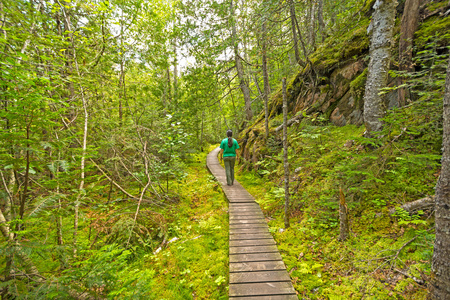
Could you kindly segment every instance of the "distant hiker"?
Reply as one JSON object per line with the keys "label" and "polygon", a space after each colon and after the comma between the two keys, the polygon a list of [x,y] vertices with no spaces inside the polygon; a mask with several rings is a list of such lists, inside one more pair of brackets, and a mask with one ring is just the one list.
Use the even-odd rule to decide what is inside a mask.
{"label": "distant hiker", "polygon": [[226,172],[227,181],[227,185],[231,186],[234,182],[234,170],[235,160],[240,158],[237,149],[239,149],[239,146],[236,140],[232,136],[232,132],[233,131],[229,130],[225,133],[227,134],[227,138],[223,139],[220,146],[221,150],[219,155],[221,162],[223,159],[224,163]]}

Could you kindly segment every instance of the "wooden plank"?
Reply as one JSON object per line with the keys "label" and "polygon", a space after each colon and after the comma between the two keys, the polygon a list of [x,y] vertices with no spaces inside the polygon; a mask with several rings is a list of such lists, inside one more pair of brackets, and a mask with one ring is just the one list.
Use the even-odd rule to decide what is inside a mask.
{"label": "wooden plank", "polygon": [[260,253],[240,254],[230,254],[229,257],[229,261],[230,263],[235,262],[248,262],[269,261],[275,261],[279,260],[282,261],[282,258],[279,252],[271,252],[269,253]]}
{"label": "wooden plank", "polygon": [[255,206],[245,206],[243,207],[230,207],[228,208],[229,212],[233,212],[248,211],[262,212],[260,208]]}
{"label": "wooden plank", "polygon": [[239,211],[239,210],[235,212],[231,212],[229,211],[230,216],[234,217],[237,216],[255,216],[264,217],[264,216],[261,211],[253,210],[245,210]]}
{"label": "wooden plank", "polygon": [[267,223],[266,220],[262,219],[258,220],[258,219],[249,220],[245,220],[241,219],[242,220],[235,220],[230,221],[230,228],[246,228],[263,227],[267,227]]}
{"label": "wooden plank", "polygon": [[229,233],[230,235],[235,234],[258,234],[268,232],[268,230],[267,229],[263,227],[258,227],[260,228],[240,228],[236,229],[236,228],[229,229]]}
{"label": "wooden plank", "polygon": [[245,217],[243,218],[233,219],[229,220],[229,224],[231,225],[242,224],[267,224],[267,221],[263,218],[253,218],[249,219]]}
{"label": "wooden plank", "polygon": [[265,219],[265,217],[261,214],[232,214],[234,215],[230,215],[229,220],[238,219],[242,219],[251,218],[255,219],[256,218]]}
{"label": "wooden plank", "polygon": [[284,270],[286,270],[285,266],[283,261],[267,261],[263,262],[250,262],[230,263],[229,266],[229,272],[232,273],[239,272],[260,271]]}
{"label": "wooden plank", "polygon": [[229,229],[245,229],[260,228],[264,228],[268,229],[268,227],[267,223],[258,224],[231,224],[229,225]]}
{"label": "wooden plank", "polygon": [[231,284],[229,290],[229,297],[244,296],[254,296],[277,295],[290,295],[288,294],[297,295],[293,287],[291,282],[268,282],[264,283],[253,283],[235,284]]}
{"label": "wooden plank", "polygon": [[246,203],[253,203],[256,201],[252,200],[231,200],[227,198],[229,203],[232,204],[236,204],[241,203],[245,204]]}
{"label": "wooden plank", "polygon": [[[228,199],[235,198],[236,200],[238,196],[241,198],[250,199],[252,198],[251,194],[250,194],[244,190],[237,190],[233,189],[233,186],[228,186],[228,188],[224,189],[224,192]],[[222,187],[225,188],[225,186]]]}
{"label": "wooden plank", "polygon": [[245,205],[239,206],[235,205],[230,203],[229,207],[228,208],[229,211],[234,211],[244,209],[250,209],[257,210],[259,209],[262,213],[261,209],[257,205],[249,203],[245,203]]}
{"label": "wooden plank", "polygon": [[229,217],[229,221],[230,223],[235,221],[248,220],[261,220],[266,222],[267,224],[267,220],[263,217],[261,216],[247,215],[240,215],[236,216],[231,216]]}
{"label": "wooden plank", "polygon": [[259,204],[257,204],[257,203],[253,201],[254,202],[244,203],[230,203],[229,206],[231,208],[250,207],[255,207],[260,208]]}
{"label": "wooden plank", "polygon": [[259,246],[272,245],[276,245],[276,243],[273,239],[263,239],[243,240],[231,240],[229,241],[229,245],[230,247],[247,246]]}
{"label": "wooden plank", "polygon": [[293,294],[288,294],[290,295],[275,295],[263,296],[259,296],[251,297],[253,296],[239,297],[229,297],[229,299],[234,300],[298,300],[298,296]]}
{"label": "wooden plank", "polygon": [[262,211],[235,211],[233,212],[229,212],[231,217],[240,216],[257,216],[264,217],[264,213],[263,215]]}
{"label": "wooden plank", "polygon": [[261,253],[278,252],[276,245],[265,245],[261,246],[242,246],[230,247],[229,250],[229,254],[244,254],[257,253]]}
{"label": "wooden plank", "polygon": [[262,239],[271,239],[273,238],[271,234],[267,232],[263,232],[259,233],[254,233],[236,234],[230,234],[229,236],[229,240],[243,240]]}
{"label": "wooden plank", "polygon": [[229,282],[230,284],[239,283],[246,283],[269,282],[291,282],[289,275],[286,270],[277,270],[275,271],[268,271],[248,272],[230,273]]}

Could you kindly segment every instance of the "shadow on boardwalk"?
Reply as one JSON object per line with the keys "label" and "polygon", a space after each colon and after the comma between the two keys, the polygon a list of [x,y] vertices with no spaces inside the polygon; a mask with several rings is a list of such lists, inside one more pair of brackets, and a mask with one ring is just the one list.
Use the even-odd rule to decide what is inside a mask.
{"label": "shadow on boardwalk", "polygon": [[207,155],[207,167],[220,183],[229,203],[229,299],[260,299],[264,300],[273,299],[298,299],[275,242],[268,230],[267,223],[259,206],[255,201],[254,197],[239,184],[236,180],[233,186],[226,186],[226,175],[217,158],[220,148],[217,148]]}

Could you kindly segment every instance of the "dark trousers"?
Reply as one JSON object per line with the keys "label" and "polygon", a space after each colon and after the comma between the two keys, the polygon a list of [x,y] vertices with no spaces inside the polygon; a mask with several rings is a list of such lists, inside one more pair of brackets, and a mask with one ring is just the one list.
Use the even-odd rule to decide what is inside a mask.
{"label": "dark trousers", "polygon": [[234,182],[234,169],[235,161],[236,157],[223,157],[225,168],[227,180],[227,184],[231,186]]}

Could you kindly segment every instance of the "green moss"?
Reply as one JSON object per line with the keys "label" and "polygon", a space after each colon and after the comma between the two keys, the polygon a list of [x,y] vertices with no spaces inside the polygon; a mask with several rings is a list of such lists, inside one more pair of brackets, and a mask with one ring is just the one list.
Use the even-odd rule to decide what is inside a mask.
{"label": "green moss", "polygon": [[337,36],[337,35],[326,43],[320,46],[310,59],[316,69],[327,73],[335,69],[339,64],[339,62],[347,60],[356,56],[358,56],[368,50],[369,46],[369,38],[366,32],[369,22],[369,18],[362,18],[354,30],[347,32],[341,36]]}
{"label": "green moss", "polygon": [[424,48],[426,44],[431,40],[429,39],[435,39],[439,40],[441,44],[448,45],[450,42],[450,15],[444,18],[440,18],[436,16],[437,17],[431,17],[421,24],[415,34],[415,42],[416,46],[420,48]]}
{"label": "green moss", "polygon": [[448,5],[448,1],[443,1],[437,2],[433,1],[427,6],[427,10],[431,12],[436,10],[442,8],[446,7]]}
{"label": "green moss", "polygon": [[366,79],[367,81],[368,68],[366,68],[366,69],[350,83],[350,91],[355,98],[360,99],[361,99],[364,93],[365,89]]}

